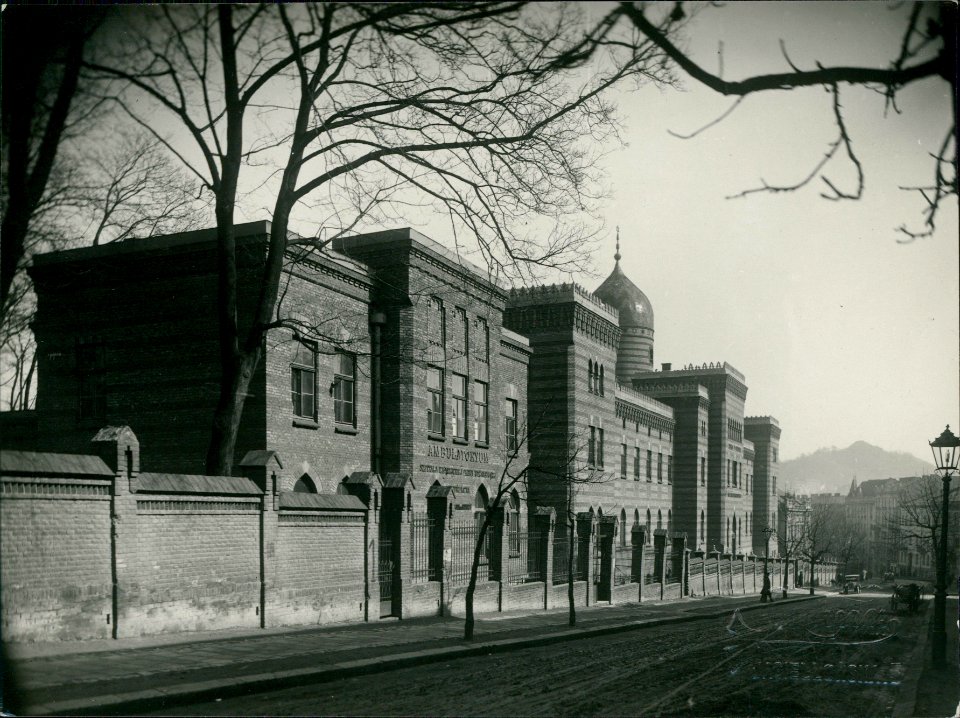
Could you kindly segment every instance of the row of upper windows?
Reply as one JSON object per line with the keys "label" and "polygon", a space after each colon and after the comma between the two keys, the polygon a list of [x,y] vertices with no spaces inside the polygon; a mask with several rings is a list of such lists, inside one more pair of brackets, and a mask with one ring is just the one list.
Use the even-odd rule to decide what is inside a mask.
{"label": "row of upper windows", "polygon": [[[297,341],[294,356],[291,362],[290,369],[292,410],[295,417],[314,421],[318,421],[317,380],[317,349],[315,345],[302,341]],[[333,413],[335,424],[356,427],[356,358],[354,354],[338,350],[334,354],[334,372],[330,390],[333,400]]]}
{"label": "row of upper windows", "polygon": [[[469,441],[468,424],[472,418],[472,437],[478,444],[487,444],[489,440],[489,384],[478,379],[473,382],[472,408],[468,394],[469,380],[467,376],[450,371],[450,385],[451,401],[449,405],[449,418],[450,436],[456,440]],[[445,418],[447,411],[445,372],[440,366],[427,365],[427,388],[429,396],[426,419],[427,433],[434,437],[445,437]],[[519,408],[517,399],[505,398],[504,403],[504,446],[509,451],[516,451],[519,445],[518,424]]]}
{"label": "row of upper windows", "polygon": [[[428,342],[433,345],[446,348],[448,343],[446,316],[443,300],[434,296],[429,299],[430,307],[430,312],[428,324]],[[460,307],[454,307],[453,316],[453,331],[449,338],[451,348],[460,352],[465,356],[470,352],[471,344],[471,329],[466,310]],[[489,363],[489,326],[487,320],[483,317],[478,316],[473,318],[473,333],[475,337],[474,358],[483,363]]]}
{"label": "row of upper windows", "polygon": [[[662,439],[666,438],[668,441],[672,441],[672,432],[668,430],[658,429],[658,439]],[[640,429],[642,425],[640,421],[635,421],[634,424],[636,433],[640,433]],[[621,424],[623,429],[627,428],[627,417],[621,417]],[[646,424],[648,437],[652,437],[652,427]]]}
{"label": "row of upper windows", "polygon": [[[590,425],[587,449],[587,466],[593,468],[604,468],[604,429]],[[628,473],[628,455],[629,447],[625,444],[621,444],[620,463],[620,477],[626,480]],[[639,482],[641,475],[641,451],[640,447],[634,447],[633,466],[633,479]],[[647,481],[652,483],[654,470],[653,450],[646,450],[645,475]],[[662,451],[656,454],[656,475],[658,483],[663,483],[664,473],[664,463]],[[666,476],[668,484],[672,484],[673,474],[672,456],[668,454],[666,464]]]}
{"label": "row of upper windows", "polygon": [[750,473],[744,476],[743,471],[744,464],[727,458],[726,486],[738,487],[744,489],[746,493],[752,493],[753,489],[753,477]]}

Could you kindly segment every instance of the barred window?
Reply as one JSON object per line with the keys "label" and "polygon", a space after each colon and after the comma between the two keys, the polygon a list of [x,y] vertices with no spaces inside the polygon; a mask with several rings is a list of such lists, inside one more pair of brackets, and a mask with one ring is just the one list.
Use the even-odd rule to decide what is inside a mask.
{"label": "barred window", "polygon": [[291,365],[291,397],[294,416],[316,419],[316,353],[315,348],[297,340],[295,352]]}
{"label": "barred window", "polygon": [[587,462],[588,466],[596,466],[596,428],[592,426],[589,429],[588,453]]}
{"label": "barred window", "polygon": [[652,450],[647,450],[646,455],[646,478],[647,482],[652,482]]}
{"label": "barred window", "polygon": [[634,456],[634,470],[633,474],[636,481],[640,480],[641,471],[640,467],[641,463],[641,456],[639,447],[635,447]]}
{"label": "barred window", "polygon": [[673,457],[670,455],[668,455],[667,460],[667,483],[672,485],[673,477],[672,467],[673,465]]}
{"label": "barred window", "polygon": [[488,386],[485,382],[475,381],[474,386],[474,435],[475,441],[484,443],[488,442],[488,417],[487,413],[488,403]]}
{"label": "barred window", "polygon": [[597,467],[604,467],[604,431],[602,428],[598,428],[597,433]]}
{"label": "barred window", "polygon": [[451,424],[451,432],[453,437],[466,440],[467,436],[466,424],[467,416],[467,377],[454,373],[452,375],[452,401]]}
{"label": "barred window", "polygon": [[337,352],[333,391],[334,391],[334,401],[335,421],[339,423],[355,425],[356,421],[355,406],[355,378],[356,364],[354,355],[344,352]]}
{"label": "barred window", "polygon": [[621,444],[621,448],[620,469],[621,478],[626,479],[627,475],[627,465],[628,461],[627,454],[627,444]]}
{"label": "barred window", "polygon": [[433,366],[427,366],[427,385],[429,396],[429,401],[427,409],[427,428],[430,433],[443,436],[443,412],[444,402],[443,369]]}
{"label": "barred window", "polygon": [[662,464],[663,464],[662,457],[662,453],[657,453],[657,479],[658,483],[663,483]]}
{"label": "barred window", "polygon": [[706,483],[706,458],[701,456],[700,463],[700,485],[705,487]]}

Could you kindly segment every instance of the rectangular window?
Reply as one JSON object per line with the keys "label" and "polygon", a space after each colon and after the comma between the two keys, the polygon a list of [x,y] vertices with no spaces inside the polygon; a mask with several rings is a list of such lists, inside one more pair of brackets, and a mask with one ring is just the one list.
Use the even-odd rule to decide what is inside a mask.
{"label": "rectangular window", "polygon": [[637,447],[635,447],[634,456],[634,478],[636,481],[640,481],[641,471],[641,458],[640,449]]}
{"label": "rectangular window", "polygon": [[705,457],[701,457],[700,462],[700,482],[701,486],[705,486],[706,482],[706,461]]}
{"label": "rectangular window", "polygon": [[469,346],[469,326],[466,311],[458,306],[455,310],[456,326],[455,330],[457,333],[455,340],[460,343],[459,350],[460,348],[464,357],[468,356]]}
{"label": "rectangular window", "polygon": [[604,467],[604,430],[600,427],[597,431],[597,467]]}
{"label": "rectangular window", "polygon": [[626,479],[627,477],[627,444],[621,444],[621,449],[620,470],[621,478]]}
{"label": "rectangular window", "polygon": [[80,339],[77,344],[77,366],[79,377],[79,392],[80,396],[79,415],[81,419],[103,419],[106,415],[106,401],[103,371],[104,367],[103,354],[103,344],[101,339]]}
{"label": "rectangular window", "polygon": [[487,414],[488,400],[488,386],[485,382],[476,381],[474,385],[474,435],[475,441],[483,443],[488,442],[488,418]]}
{"label": "rectangular window", "polygon": [[726,485],[729,486],[731,485],[731,460],[727,458],[726,463],[726,470],[727,468],[726,477]]}
{"label": "rectangular window", "polygon": [[662,468],[662,453],[657,453],[657,479],[658,483],[663,483]]}
{"label": "rectangular window", "polygon": [[589,430],[588,454],[587,461],[589,467],[596,466],[596,427],[591,426]]}
{"label": "rectangular window", "polygon": [[505,422],[504,426],[506,447],[508,451],[516,451],[518,447],[517,420],[518,420],[518,401],[509,398],[505,400],[504,416]]}
{"label": "rectangular window", "polygon": [[466,424],[467,416],[467,377],[454,373],[452,375],[452,397],[451,430],[452,436],[455,438],[466,440],[467,436]]}
{"label": "rectangular window", "polygon": [[444,382],[442,369],[434,366],[427,366],[427,385],[429,396],[429,401],[427,409],[427,431],[433,434],[443,435]]}
{"label": "rectangular window", "polygon": [[489,363],[489,328],[486,319],[481,317],[477,317],[474,322],[475,332],[476,336],[474,342],[476,347],[475,352],[476,359],[483,364]]}
{"label": "rectangular window", "polygon": [[667,461],[667,483],[672,485],[672,478],[673,480],[672,471],[672,456],[668,454]]}
{"label": "rectangular window", "polygon": [[652,482],[652,451],[647,449],[646,472],[646,478],[647,482]]}
{"label": "rectangular window", "polygon": [[316,419],[316,352],[314,348],[297,340],[295,353],[291,365],[291,396],[293,412],[295,416],[312,419]]}
{"label": "rectangular window", "polygon": [[338,351],[336,355],[336,363],[333,386],[335,421],[342,424],[347,424],[355,426],[356,422],[355,404],[355,390],[356,364],[354,355]]}

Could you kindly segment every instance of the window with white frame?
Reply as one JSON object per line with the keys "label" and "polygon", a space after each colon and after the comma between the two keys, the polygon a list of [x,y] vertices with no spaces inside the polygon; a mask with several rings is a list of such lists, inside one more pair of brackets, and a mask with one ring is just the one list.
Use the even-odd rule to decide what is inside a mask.
{"label": "window with white frame", "polygon": [[337,351],[335,358],[336,362],[333,389],[335,422],[341,424],[356,425],[356,398],[355,394],[356,374],[356,360],[354,355],[343,351]]}
{"label": "window with white frame", "polygon": [[291,393],[292,407],[294,416],[316,420],[316,348],[301,341],[296,341],[295,351],[291,364]]}

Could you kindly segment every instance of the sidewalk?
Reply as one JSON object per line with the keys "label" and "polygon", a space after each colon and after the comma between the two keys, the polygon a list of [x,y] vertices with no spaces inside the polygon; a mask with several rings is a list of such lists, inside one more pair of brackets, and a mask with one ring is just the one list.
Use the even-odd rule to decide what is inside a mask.
{"label": "sidewalk", "polygon": [[[669,603],[582,607],[577,609],[577,627],[568,628],[566,607],[549,611],[485,614],[477,618],[474,641],[462,641],[463,618],[430,618],[311,628],[251,629],[83,642],[4,645],[4,710],[18,715],[134,712],[162,704],[168,706],[184,701],[326,680],[471,655],[511,649],[727,614],[737,608],[749,610],[767,607],[755,595],[735,597],[704,597]],[[771,605],[811,599],[798,593],[795,597]]]}

